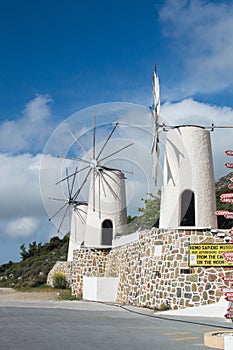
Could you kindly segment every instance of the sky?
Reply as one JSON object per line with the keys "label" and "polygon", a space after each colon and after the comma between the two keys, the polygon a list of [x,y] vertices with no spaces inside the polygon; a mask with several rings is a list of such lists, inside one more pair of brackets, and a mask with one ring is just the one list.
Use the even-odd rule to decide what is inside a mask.
{"label": "sky", "polygon": [[[43,185],[39,180],[41,173],[41,159],[50,159],[50,164],[57,163],[56,155],[69,149],[71,143],[65,144],[67,135],[61,132],[66,124],[83,136],[83,142],[91,142],[88,130],[92,128],[93,113],[97,114],[98,123],[107,123],[106,132],[112,130],[108,124],[115,120],[114,109],[120,102],[132,128],[122,131],[126,140],[138,140],[138,128],[134,124],[142,124],[138,111],[144,111],[146,120],[148,108],[152,103],[151,79],[155,63],[160,80],[161,98],[161,108],[160,119],[170,124],[233,125],[233,1],[183,0],[133,0],[84,0],[49,0],[37,2],[26,0],[0,1],[0,175],[0,263],[20,260],[19,245],[33,241],[42,242],[47,241],[56,234],[56,228],[48,219],[46,197],[48,193],[47,178],[51,184],[51,175],[43,177]],[[223,150],[232,148],[232,129],[216,129],[211,135],[216,179],[228,173],[223,164],[228,160]],[[148,186],[142,189],[140,178],[134,178],[129,193],[139,199],[133,203],[139,205],[142,192],[152,188],[147,174]],[[139,143],[139,148],[148,156],[150,146]],[[130,166],[142,170],[145,165],[134,160]],[[99,127],[99,140],[106,138],[103,128]],[[127,160],[133,155],[129,153],[121,157],[127,167]],[[111,150],[118,146],[111,144]],[[131,200],[129,207],[134,210]]]}

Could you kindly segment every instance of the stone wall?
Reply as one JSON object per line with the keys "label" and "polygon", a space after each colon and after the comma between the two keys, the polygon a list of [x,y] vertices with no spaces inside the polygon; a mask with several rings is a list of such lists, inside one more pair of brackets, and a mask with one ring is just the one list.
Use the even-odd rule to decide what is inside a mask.
{"label": "stone wall", "polygon": [[83,286],[83,276],[92,277],[105,277],[106,264],[109,257],[109,249],[100,249],[82,248],[74,251],[74,256],[72,272],[72,282],[71,286],[72,294],[78,297],[82,296]]}
{"label": "stone wall", "polygon": [[[66,266],[67,276],[71,283],[72,293],[78,297],[82,295],[83,277],[85,275],[91,277],[119,277],[120,281],[118,286],[117,301],[136,305],[159,309],[168,306],[174,309],[185,307],[201,305],[218,302],[222,293],[221,288],[230,287],[222,281],[221,276],[233,273],[233,268],[212,268],[197,267],[190,269],[188,264],[189,254],[189,243],[224,243],[225,240],[212,236],[212,232],[183,230],[164,231],[160,230],[153,230],[149,232],[141,233],[138,240],[128,244],[110,249],[92,249],[82,248],[74,251],[74,260],[70,267]],[[60,262],[52,269],[58,271]]]}
{"label": "stone wall", "polygon": [[[153,308],[162,308],[168,306],[174,309],[185,307],[201,305],[217,302],[222,294],[221,288],[229,287],[222,282],[221,276],[232,273],[233,268],[209,268],[197,267],[190,269],[188,265],[189,253],[189,243],[223,243],[224,241],[218,238],[213,238],[211,232],[193,231],[184,231],[178,230],[174,232],[163,232],[159,231],[142,235],[138,241],[123,247],[116,248],[111,251],[108,263],[112,266],[111,271],[113,275],[119,275],[120,279],[118,290],[118,301],[139,306],[145,306]],[[105,271],[109,273],[108,264]],[[112,261],[116,261],[115,265]]]}
{"label": "stone wall", "polygon": [[65,274],[67,282],[67,285],[70,287],[72,284],[72,267],[73,263],[71,262],[62,261],[58,261],[53,267],[51,271],[49,273],[47,277],[47,283],[48,285],[53,287],[53,282],[54,274],[57,272],[61,272]]}

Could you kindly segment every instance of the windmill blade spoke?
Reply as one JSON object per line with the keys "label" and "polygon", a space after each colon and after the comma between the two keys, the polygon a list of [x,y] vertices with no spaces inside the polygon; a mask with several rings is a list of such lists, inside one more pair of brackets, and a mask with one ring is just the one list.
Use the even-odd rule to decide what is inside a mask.
{"label": "windmill blade spoke", "polygon": [[73,177],[71,187],[71,191],[70,194],[71,192],[70,198],[71,196],[72,195],[74,186],[77,173],[78,169],[76,166],[76,170]]}
{"label": "windmill blade spoke", "polygon": [[76,212],[80,220],[84,225],[86,221],[82,214],[79,212],[82,210],[78,209],[77,210]]}
{"label": "windmill blade spoke", "polygon": [[94,116],[94,123],[93,138],[93,159],[95,159],[95,155],[96,141],[96,116]]}
{"label": "windmill blade spoke", "polygon": [[115,197],[113,198],[120,200],[118,196],[109,184],[103,175],[102,176],[104,182],[105,182],[113,196]]}
{"label": "windmill blade spoke", "polygon": [[67,205],[67,203],[65,203],[62,207],[53,214],[49,219],[50,222],[57,214],[59,214]]}
{"label": "windmill blade spoke", "polygon": [[48,199],[51,200],[62,201],[66,201],[67,203],[67,199],[63,198],[64,199],[60,198],[49,197]]}
{"label": "windmill blade spoke", "polygon": [[[86,154],[89,155],[88,154],[85,148],[84,147],[78,140],[69,128],[68,130],[72,137],[78,145],[82,150],[84,153],[85,154]],[[88,155],[89,159],[91,160],[91,159]]]}
{"label": "windmill blade spoke", "polygon": [[100,181],[101,177],[99,174],[99,217],[101,220],[101,203],[100,196],[101,194],[100,185],[101,179]]}
{"label": "windmill blade spoke", "polygon": [[100,151],[96,159],[99,160],[99,158],[104,150],[106,146],[113,134],[116,128],[119,124],[120,123],[116,123],[114,127],[108,137]]}
{"label": "windmill blade spoke", "polygon": [[116,154],[129,147],[133,145],[135,143],[131,143],[114,152],[105,157],[100,159],[100,161],[106,160],[107,159]]}
{"label": "windmill blade spoke", "polygon": [[[109,174],[107,173],[109,172],[104,172],[104,175],[108,176],[111,180],[117,184],[118,183],[116,179],[115,179]],[[119,174],[115,174],[119,177],[120,179],[120,175]]]}
{"label": "windmill blade spoke", "polygon": [[68,176],[69,176],[68,172],[68,168],[66,166],[66,171],[67,181],[67,185],[69,200],[71,197],[70,185]]}
{"label": "windmill blade spoke", "polygon": [[83,181],[81,185],[74,195],[73,198],[74,201],[78,196],[85,184],[91,172],[92,168],[90,168]]}
{"label": "windmill blade spoke", "polygon": [[68,176],[69,177],[66,177],[58,181],[56,184],[57,185],[66,180],[66,179],[71,177],[89,168],[89,166],[87,166],[83,168],[77,171],[76,171]]}
{"label": "windmill blade spoke", "polygon": [[99,172],[100,179],[101,181],[102,187],[104,194],[105,198],[106,196],[105,186],[104,185],[102,176],[103,176],[101,172]]}
{"label": "windmill blade spoke", "polygon": [[57,231],[59,234],[62,225],[64,221],[66,215],[69,208],[69,207],[68,205],[64,213],[59,226]]}
{"label": "windmill blade spoke", "polygon": [[96,178],[95,180],[96,174],[94,168],[93,171],[93,175],[92,173],[93,179],[93,210],[95,213],[95,184]]}
{"label": "windmill blade spoke", "polygon": [[65,157],[61,156],[57,156],[57,158],[65,159],[78,161],[88,164],[90,164],[90,161],[88,161],[79,157],[67,157],[63,156]]}

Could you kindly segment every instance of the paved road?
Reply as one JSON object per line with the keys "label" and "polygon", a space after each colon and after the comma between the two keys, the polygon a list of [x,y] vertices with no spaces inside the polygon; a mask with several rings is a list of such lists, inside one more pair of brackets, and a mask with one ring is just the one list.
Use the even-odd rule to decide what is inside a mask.
{"label": "paved road", "polygon": [[[218,330],[222,327],[232,327],[230,323],[208,319],[198,318],[193,319],[183,317],[180,322],[175,317],[167,319],[155,318],[153,312],[131,307],[129,311],[116,306],[79,302],[29,302],[9,301],[0,303],[0,350],[92,350],[96,349],[105,350],[115,349],[120,350],[145,350],[149,349],[168,350],[182,350],[186,349],[209,350],[203,344],[203,336],[206,332]],[[140,314],[141,311],[148,314]],[[191,322],[200,322],[200,324]]]}

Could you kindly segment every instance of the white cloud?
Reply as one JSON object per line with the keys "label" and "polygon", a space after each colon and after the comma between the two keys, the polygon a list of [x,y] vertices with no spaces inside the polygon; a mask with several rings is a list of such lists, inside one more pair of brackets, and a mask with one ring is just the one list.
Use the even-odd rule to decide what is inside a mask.
{"label": "white cloud", "polygon": [[45,140],[46,140],[50,132],[52,127],[50,119],[51,115],[51,111],[49,105],[51,101],[50,97],[47,95],[38,95],[27,104],[21,118],[14,120],[8,120],[0,125],[0,148],[2,152],[7,152],[16,153],[22,151],[30,151],[32,150],[37,151],[43,149]]}
{"label": "white cloud", "polygon": [[23,218],[14,219],[8,222],[5,228],[5,233],[10,236],[15,237],[26,237],[30,236],[35,233],[39,226],[39,221],[37,218],[31,217],[21,217]]}
{"label": "white cloud", "polygon": [[233,57],[233,3],[224,1],[218,2],[199,0],[183,0],[179,1],[173,0],[168,0],[162,8],[160,12],[160,19],[162,23],[164,34],[173,40],[173,48],[177,56],[183,61],[184,65],[183,70],[184,72],[182,84],[178,82],[175,87],[177,93],[182,93],[182,96],[189,96],[197,92],[215,92],[232,87],[233,75],[233,67],[232,63]]}

